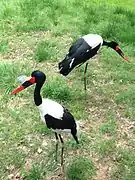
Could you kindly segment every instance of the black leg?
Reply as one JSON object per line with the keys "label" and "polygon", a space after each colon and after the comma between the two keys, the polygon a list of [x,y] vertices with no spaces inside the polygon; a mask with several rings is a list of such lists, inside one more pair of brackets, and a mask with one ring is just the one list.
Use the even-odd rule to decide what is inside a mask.
{"label": "black leg", "polygon": [[84,89],[86,92],[86,73],[88,65],[88,62],[87,62],[85,67],[84,76]]}
{"label": "black leg", "polygon": [[57,158],[58,146],[58,142],[59,142],[57,133],[55,131],[56,143],[56,161],[57,163]]}
{"label": "black leg", "polygon": [[59,135],[60,140],[62,144],[61,159],[61,166],[63,166],[63,158],[64,146],[64,142],[60,134]]}

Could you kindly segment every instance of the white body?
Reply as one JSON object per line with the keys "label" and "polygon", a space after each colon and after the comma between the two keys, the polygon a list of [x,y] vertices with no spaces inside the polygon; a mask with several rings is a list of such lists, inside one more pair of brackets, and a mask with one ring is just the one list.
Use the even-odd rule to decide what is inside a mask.
{"label": "white body", "polygon": [[102,47],[103,41],[103,40],[101,36],[96,34],[88,34],[86,35],[85,35],[82,37],[87,43],[91,48],[92,46],[92,50],[94,48],[100,44],[101,44]]}
{"label": "white body", "polygon": [[58,103],[52,100],[48,99],[42,99],[42,104],[38,106],[38,107],[42,121],[45,122],[45,117],[43,117],[47,114],[48,114],[54,117],[54,118],[61,119],[63,115],[64,111],[64,108]]}
{"label": "white body", "polygon": [[[64,112],[64,108],[58,103],[52,100],[48,99],[42,99],[42,104],[38,106],[39,112],[40,112],[41,120],[45,123],[46,123],[45,120],[45,115],[48,114],[54,117],[55,118],[60,119],[58,120],[62,120],[62,117]],[[57,129],[53,130],[52,128],[52,131],[60,133],[62,132],[66,132],[71,133],[71,130],[69,129]]]}

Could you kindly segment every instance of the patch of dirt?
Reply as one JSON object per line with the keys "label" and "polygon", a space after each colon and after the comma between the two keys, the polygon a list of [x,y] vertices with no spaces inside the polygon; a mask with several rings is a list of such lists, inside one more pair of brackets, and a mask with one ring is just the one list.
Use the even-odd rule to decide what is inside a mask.
{"label": "patch of dirt", "polygon": [[9,174],[7,178],[9,179],[7,180],[23,180],[23,178],[21,176],[19,169],[17,169],[13,166],[9,166],[8,168],[7,166],[7,172],[8,170]]}
{"label": "patch of dirt", "polygon": [[22,108],[23,106],[27,104],[27,100],[23,99],[25,98],[21,98],[17,96],[16,97],[16,98],[11,99],[8,101],[8,105],[7,103],[6,106],[12,109],[18,109],[18,110]]}
{"label": "patch of dirt", "polygon": [[111,169],[108,165],[106,165],[100,164],[97,171],[97,176],[93,179],[96,180],[109,180],[109,173]]}
{"label": "patch of dirt", "polygon": [[67,180],[65,175],[65,171],[64,173],[60,167],[55,173],[54,175],[50,175],[46,177],[46,180]]}
{"label": "patch of dirt", "polygon": [[32,160],[29,158],[28,157],[25,161],[25,165],[24,165],[26,172],[29,172],[31,170],[32,164]]}
{"label": "patch of dirt", "polygon": [[1,54],[1,59],[9,61],[16,61],[24,59],[29,57],[29,59],[31,59],[33,58],[34,50],[36,45],[39,41],[44,39],[46,40],[51,38],[52,34],[50,31],[40,31],[36,32],[32,32],[19,34],[12,35],[11,37],[8,37],[9,45],[8,43],[9,48],[8,52],[2,55]]}
{"label": "patch of dirt", "polygon": [[72,38],[68,34],[63,36],[59,36],[55,37],[55,35],[50,31],[32,31],[34,32],[23,33],[20,35],[21,34],[16,34],[9,37],[8,38],[9,43],[8,45],[9,49],[8,52],[1,55],[0,54],[0,59],[5,60],[3,61],[8,61],[12,62],[24,59],[33,59],[34,52],[37,45],[40,41],[48,40],[52,39],[56,39],[58,42],[62,42],[60,43],[61,45],[63,41],[63,46],[67,46],[67,48],[65,48],[65,52],[61,51],[59,53],[61,58],[62,55],[63,57],[66,52],[70,43],[72,42]]}
{"label": "patch of dirt", "polygon": [[[135,150],[135,142],[134,138],[133,129],[135,126],[135,122],[127,120],[128,119],[122,118],[120,119],[123,120],[119,122],[119,125],[117,131],[118,136],[117,141],[117,147],[120,147],[124,148],[122,147],[133,148],[131,149]],[[132,143],[130,143],[131,141],[132,139]]]}

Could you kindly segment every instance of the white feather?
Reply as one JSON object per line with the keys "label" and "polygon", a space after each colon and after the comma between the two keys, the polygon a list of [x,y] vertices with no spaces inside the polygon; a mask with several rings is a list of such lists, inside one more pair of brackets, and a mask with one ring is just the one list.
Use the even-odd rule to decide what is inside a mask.
{"label": "white feather", "polygon": [[[64,132],[65,133],[71,133],[71,129],[54,129],[56,130],[52,129],[53,132],[60,133]],[[76,126],[77,130],[77,134],[79,134],[80,129],[79,124],[76,120],[76,122],[77,128]]]}
{"label": "white feather", "polygon": [[61,119],[63,115],[64,111],[64,108],[58,103],[52,100],[48,99],[42,99],[42,104],[38,106],[38,107],[42,121],[45,122],[45,120],[44,116],[47,114],[51,115],[52,116],[57,119]]}
{"label": "white feather", "polygon": [[75,58],[73,58],[70,64],[69,63],[70,68],[71,68]]}
{"label": "white feather", "polygon": [[[24,82],[28,80],[28,77],[26,75],[20,75],[19,77],[17,77],[17,81],[20,83],[23,84]],[[29,79],[31,79],[29,78]]]}
{"label": "white feather", "polygon": [[64,132],[65,133],[71,133],[71,129],[54,129],[56,130],[52,129],[53,132],[60,133]]}
{"label": "white feather", "polygon": [[88,34],[82,37],[87,43],[88,43],[91,48],[92,46],[92,49],[99,45],[100,43],[102,45],[103,44],[103,40],[101,36],[96,34]]}

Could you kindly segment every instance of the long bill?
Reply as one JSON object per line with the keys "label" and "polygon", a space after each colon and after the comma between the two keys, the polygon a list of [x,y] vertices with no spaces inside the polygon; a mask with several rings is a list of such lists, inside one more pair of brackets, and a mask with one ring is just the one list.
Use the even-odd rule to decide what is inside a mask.
{"label": "long bill", "polygon": [[12,95],[16,94],[20,92],[26,88],[30,86],[35,83],[35,77],[29,77],[31,78],[23,83],[23,84],[12,91],[11,94]]}
{"label": "long bill", "polygon": [[119,46],[116,46],[116,50],[115,48],[116,51],[125,61],[130,62],[128,59],[128,57],[125,57],[124,53],[122,51]]}

